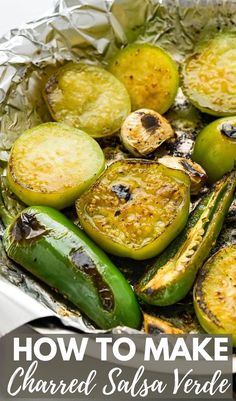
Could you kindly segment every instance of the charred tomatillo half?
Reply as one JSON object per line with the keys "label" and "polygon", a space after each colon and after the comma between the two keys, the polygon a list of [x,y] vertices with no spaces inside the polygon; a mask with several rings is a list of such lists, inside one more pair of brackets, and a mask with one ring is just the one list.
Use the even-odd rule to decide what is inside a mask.
{"label": "charred tomatillo half", "polygon": [[192,157],[194,161],[200,164],[205,170],[211,183],[216,181],[226,173],[234,169],[236,158],[236,116],[232,117],[228,117],[216,120],[208,125],[201,131],[197,137],[194,148]]}
{"label": "charred tomatillo half", "polygon": [[165,50],[150,44],[132,44],[119,51],[110,64],[109,69],[125,86],[131,98],[132,110],[143,108],[153,109],[161,114],[165,113],[171,106],[176,96],[179,84],[179,76],[176,64]]}
{"label": "charred tomatillo half", "polygon": [[122,83],[106,70],[100,67],[92,65],[70,63],[60,68],[50,78],[46,85],[44,92],[44,97],[52,116],[55,120],[83,130],[93,137],[101,137],[109,135],[119,130],[123,122],[129,113],[131,108],[130,99],[126,89]]}
{"label": "charred tomatillo half", "polygon": [[138,159],[128,159],[118,161],[110,165],[96,182],[80,198],[76,203],[77,212],[82,226],[89,236],[104,249],[111,254],[138,259],[146,259],[158,254],[169,244],[184,227],[188,217],[189,209],[189,189],[190,185],[188,176],[181,171],[170,169],[155,162]]}
{"label": "charred tomatillo half", "polygon": [[211,334],[224,334],[233,336],[233,346],[236,346],[236,269],[236,244],[224,247],[220,250],[207,261],[200,271],[194,287],[194,305],[196,314],[201,325],[205,331]]}
{"label": "charred tomatillo half", "polygon": [[103,171],[105,162],[103,153],[100,147],[96,141],[83,131],[58,123],[45,123],[24,132],[16,141],[11,150],[7,171],[7,180],[12,191],[27,205],[43,205],[50,206],[60,209],[72,205],[78,197],[96,178]]}
{"label": "charred tomatillo half", "polygon": [[121,139],[125,147],[129,152],[135,156],[144,156],[149,154],[155,151],[161,144],[169,139],[174,137],[174,132],[170,124],[167,120],[154,110],[146,109],[139,109],[130,114],[126,119],[123,124],[121,128]]}
{"label": "charred tomatillo half", "polygon": [[198,44],[193,54],[186,59],[183,65],[182,76],[183,74],[183,90],[185,94],[193,104],[203,112],[209,113],[217,116],[232,115],[236,114],[236,33],[221,33],[210,39],[205,40]]}

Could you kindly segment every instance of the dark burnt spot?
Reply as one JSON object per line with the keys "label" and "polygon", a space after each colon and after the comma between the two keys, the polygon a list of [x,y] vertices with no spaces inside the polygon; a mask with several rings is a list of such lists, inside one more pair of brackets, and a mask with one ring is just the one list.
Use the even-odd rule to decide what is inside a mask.
{"label": "dark burnt spot", "polygon": [[152,296],[155,292],[152,287],[149,287],[147,288],[143,291],[142,291],[145,295],[150,296]]}
{"label": "dark burnt spot", "polygon": [[182,160],[181,163],[184,168],[187,172],[191,173],[191,175],[198,177],[202,177],[204,174],[193,168],[191,164],[186,161]]}
{"label": "dark burnt spot", "polygon": [[201,53],[199,52],[194,53],[191,57],[191,60],[198,60],[199,56],[201,56]]}
{"label": "dark burnt spot", "polygon": [[40,223],[35,214],[31,214],[26,212],[24,214],[24,212],[20,214],[20,215],[16,220],[12,227],[11,231],[11,235],[14,241],[19,242],[23,242],[27,241],[31,242],[37,240],[47,234],[48,234],[49,230],[43,225]]}
{"label": "dark burnt spot", "polygon": [[151,114],[147,114],[145,113],[141,116],[141,120],[142,126],[152,134],[155,133],[156,129],[160,127],[160,120],[155,116]]}
{"label": "dark burnt spot", "polygon": [[90,278],[94,286],[97,290],[102,306],[108,311],[112,311],[114,308],[114,297],[112,292],[107,283],[103,279],[101,275],[98,271],[96,266],[94,262],[89,255],[85,252],[83,248],[81,248],[72,251],[70,256],[73,264],[77,268],[83,273]]}
{"label": "dark burnt spot", "polygon": [[228,123],[224,123],[223,125],[222,123],[221,129],[221,133],[231,139],[236,139],[236,125],[235,125]]}
{"label": "dark burnt spot", "polygon": [[131,199],[131,195],[130,188],[122,184],[116,184],[118,185],[113,185],[111,190],[117,195],[119,199],[124,199],[125,201],[129,201]]}
{"label": "dark burnt spot", "polygon": [[120,210],[116,210],[114,214],[115,217],[119,216],[121,213],[121,211]]}
{"label": "dark burnt spot", "polygon": [[155,325],[151,324],[149,324],[148,327],[148,333],[152,335],[158,335],[162,333],[164,333],[166,332]]}

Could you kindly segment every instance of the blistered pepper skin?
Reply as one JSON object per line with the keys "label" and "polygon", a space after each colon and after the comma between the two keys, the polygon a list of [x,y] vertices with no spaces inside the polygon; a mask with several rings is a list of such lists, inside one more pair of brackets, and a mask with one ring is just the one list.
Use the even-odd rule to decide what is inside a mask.
{"label": "blistered pepper skin", "polygon": [[118,325],[128,326],[134,328],[139,328],[141,323],[141,315],[135,295],[128,283],[120,272],[109,259],[106,254],[97,247],[83,232],[58,211],[44,206],[34,206],[24,210],[17,216],[6,230],[4,236],[4,246],[8,256],[27,270],[61,294],[75,305],[99,327],[103,329],[109,329]]}
{"label": "blistered pepper skin", "polygon": [[232,202],[236,184],[235,171],[228,176],[223,177],[198,205],[191,215],[185,229],[155,261],[153,265],[136,286],[136,292],[139,298],[149,304],[162,306],[171,305],[183,299],[192,288],[197,272],[207,258],[221,230],[225,216]]}

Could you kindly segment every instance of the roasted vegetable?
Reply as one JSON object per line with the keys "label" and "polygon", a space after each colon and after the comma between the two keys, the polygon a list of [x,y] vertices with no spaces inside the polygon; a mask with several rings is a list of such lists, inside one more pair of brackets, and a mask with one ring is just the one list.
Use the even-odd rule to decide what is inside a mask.
{"label": "roasted vegetable", "polygon": [[125,147],[129,152],[135,156],[144,156],[149,154],[153,152],[164,142],[169,139],[174,137],[174,133],[168,121],[157,112],[149,109],[139,109],[130,114],[126,119],[121,128],[121,139]]}
{"label": "roasted vegetable", "polygon": [[199,164],[195,163],[190,159],[184,158],[184,157],[162,156],[164,157],[158,159],[158,163],[162,164],[170,168],[177,169],[186,172],[188,175],[190,179],[190,188],[191,194],[195,195],[198,194],[205,183],[207,179],[207,177],[206,173],[202,167]]}
{"label": "roasted vegetable", "polygon": [[59,212],[51,208],[37,206],[27,208],[18,215],[6,230],[4,236],[4,246],[9,257],[61,294],[75,305],[102,329],[108,329],[118,325],[123,325],[135,328],[139,328],[141,320],[139,307],[132,289],[119,271],[104,253],[77,227]]}
{"label": "roasted vegetable", "polygon": [[193,104],[202,111],[211,114],[218,116],[231,115],[236,114],[236,33],[222,33],[209,40],[205,40],[196,47],[195,52],[186,59],[183,65],[183,91]]}
{"label": "roasted vegetable", "polygon": [[146,304],[142,304],[143,315],[144,319],[144,329],[147,333],[152,334],[158,334],[162,332],[168,334],[178,334],[199,333],[203,333],[204,331],[200,325],[196,316],[193,304],[192,294],[190,292],[184,299],[174,305],[158,307]]}
{"label": "roasted vegetable", "polygon": [[127,158],[129,158],[129,156],[128,152],[126,152],[121,144],[120,145],[112,146],[108,146],[104,148],[103,149],[103,150],[107,165],[111,164],[112,163],[115,161]]}
{"label": "roasted vegetable", "polygon": [[124,120],[130,112],[131,105],[129,96],[123,84],[107,71],[97,66],[83,64],[69,63],[61,68],[51,76],[45,87],[44,97],[52,116],[55,120],[83,130],[94,137],[101,137],[109,135],[119,130]]}
{"label": "roasted vegetable", "polygon": [[228,117],[216,120],[205,127],[197,137],[193,152],[193,159],[201,165],[206,170],[210,183],[214,182],[222,177],[226,173],[234,169],[236,160],[236,116],[232,117]]}
{"label": "roasted vegetable", "polygon": [[162,166],[155,162],[136,159],[126,159],[111,164],[100,178],[80,198],[76,204],[77,212],[81,223],[85,231],[103,248],[110,253],[135,259],[146,259],[158,254],[167,246],[184,227],[188,218],[189,206],[189,179],[185,173]]}
{"label": "roasted vegetable", "polygon": [[166,112],[172,104],[175,98],[178,89],[179,81],[178,71],[175,63],[167,53],[162,49],[156,46],[148,44],[132,44],[118,52],[116,56],[111,63],[109,69],[125,86],[131,98],[132,110],[143,108],[153,109],[162,114]]}
{"label": "roasted vegetable", "polygon": [[200,323],[204,329],[206,331],[211,334],[232,334],[233,344],[236,348],[236,244],[234,244],[223,248],[211,257],[205,264],[200,271],[194,287],[194,301],[195,311]]}
{"label": "roasted vegetable", "polygon": [[51,206],[59,209],[71,205],[78,197],[96,178],[103,171],[105,162],[103,153],[97,142],[84,132],[58,123],[45,123],[26,131],[17,139],[12,148],[8,165],[7,174],[7,178],[11,189],[26,205],[33,205],[37,204]]}
{"label": "roasted vegetable", "polygon": [[200,202],[194,211],[193,211],[185,229],[156,260],[153,265],[136,286],[136,293],[142,300],[150,304],[163,306],[173,304],[185,297],[193,285],[198,270],[207,258],[220,232],[225,217],[232,201],[236,184],[236,177],[234,171],[228,176],[224,177]]}
{"label": "roasted vegetable", "polygon": [[157,334],[163,333],[168,334],[177,334],[175,335],[181,334],[185,334],[185,332],[181,329],[177,327],[176,327],[171,323],[154,316],[149,315],[145,313],[143,314],[144,318],[144,331],[147,333],[152,335]]}

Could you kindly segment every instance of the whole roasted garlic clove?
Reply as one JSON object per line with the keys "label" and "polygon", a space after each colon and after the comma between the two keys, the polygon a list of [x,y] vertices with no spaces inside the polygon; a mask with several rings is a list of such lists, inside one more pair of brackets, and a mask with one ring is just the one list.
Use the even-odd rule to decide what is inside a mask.
{"label": "whole roasted garlic clove", "polygon": [[174,137],[174,133],[172,128],[168,121],[162,116],[154,110],[146,109],[139,109],[130,114],[126,119],[123,124],[121,128],[121,139],[125,147],[129,152],[135,156],[145,156],[153,152],[164,142]]}

